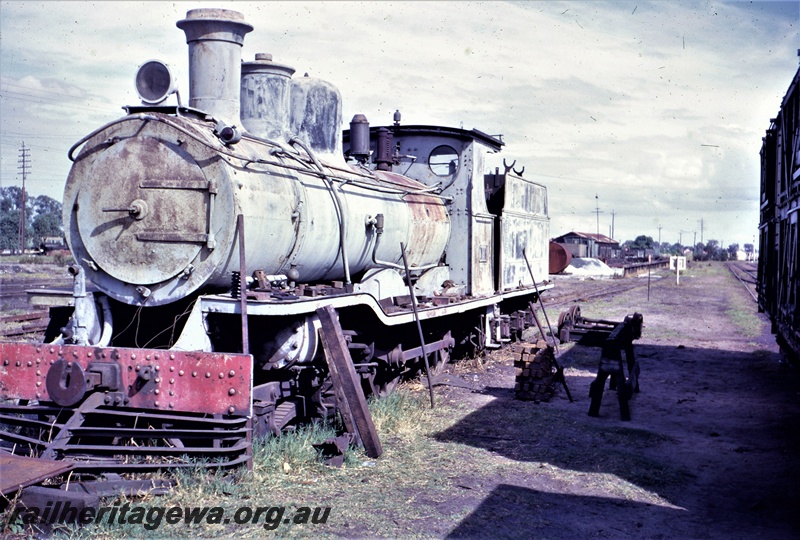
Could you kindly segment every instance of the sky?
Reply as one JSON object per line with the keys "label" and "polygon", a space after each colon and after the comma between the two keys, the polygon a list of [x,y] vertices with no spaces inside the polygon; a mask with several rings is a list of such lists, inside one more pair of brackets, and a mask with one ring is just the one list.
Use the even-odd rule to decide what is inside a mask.
{"label": "sky", "polygon": [[607,234],[622,242],[643,234],[663,242],[689,244],[714,239],[724,245],[752,243],[757,239],[760,175],[759,152],[764,134],[798,68],[800,2],[727,1],[429,2],[198,2],[170,1],[123,2],[7,1],[0,1],[0,186],[22,185],[18,162],[23,142],[30,150],[30,170],[25,183],[29,194],[61,198],[69,170],[68,149],[84,135],[123,114],[122,105],[139,105],[133,82],[137,67],[151,58],[165,61],[177,75],[183,102],[188,101],[188,53],[184,33],[174,25],[195,7],[220,7],[239,11],[255,29],[244,38],[243,59],[251,61],[258,52],[272,52],[275,61],[335,84],[342,92],[345,128],[355,113],[365,114],[373,126],[391,124],[393,111],[400,109],[403,124],[445,125],[503,135],[506,146],[491,168],[506,160],[548,187],[552,237],[575,231]]}

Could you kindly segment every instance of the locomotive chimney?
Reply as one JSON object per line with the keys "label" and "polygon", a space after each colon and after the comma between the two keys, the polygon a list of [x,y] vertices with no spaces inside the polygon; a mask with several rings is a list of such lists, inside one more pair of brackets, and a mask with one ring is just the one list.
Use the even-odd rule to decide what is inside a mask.
{"label": "locomotive chimney", "polygon": [[187,11],[186,19],[178,21],[176,25],[185,32],[189,51],[190,106],[204,111],[230,124],[240,124],[240,102],[241,50],[245,34],[253,30],[253,26],[245,22],[242,14],[231,10],[203,8]]}

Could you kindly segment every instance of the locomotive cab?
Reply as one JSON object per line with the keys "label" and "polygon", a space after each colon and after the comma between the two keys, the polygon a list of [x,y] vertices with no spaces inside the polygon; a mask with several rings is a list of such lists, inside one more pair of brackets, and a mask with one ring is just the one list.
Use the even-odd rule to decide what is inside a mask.
{"label": "locomotive cab", "polygon": [[[499,136],[492,136],[475,129],[469,130],[436,126],[414,125],[369,128],[369,153],[354,148],[350,137],[356,142],[361,135],[354,135],[351,130],[358,129],[355,118],[350,130],[344,132],[344,154],[359,159],[372,168],[388,170],[415,179],[445,197],[452,225],[451,235],[445,250],[445,260],[450,270],[450,280],[465,288],[466,293],[475,296],[487,295],[533,284],[525,259],[526,254],[537,282],[545,281],[547,277],[549,225],[546,187],[524,177],[509,167],[503,172],[484,173],[489,155],[499,153],[504,143]],[[363,125],[363,116],[357,115]]]}

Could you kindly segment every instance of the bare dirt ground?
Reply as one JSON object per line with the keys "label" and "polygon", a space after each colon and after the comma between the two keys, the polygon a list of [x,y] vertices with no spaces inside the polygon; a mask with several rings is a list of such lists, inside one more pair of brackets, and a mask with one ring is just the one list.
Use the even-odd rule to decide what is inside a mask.
{"label": "bare dirt ground", "polygon": [[[599,418],[588,417],[588,392],[599,363],[600,349],[576,344],[562,345],[560,358],[575,402],[570,403],[561,387],[548,403],[515,400],[513,357],[507,350],[452,366],[449,370],[476,388],[435,387],[436,410],[426,408],[427,390],[417,383],[416,425],[403,424],[401,429],[378,425],[384,454],[374,461],[358,453],[341,469],[277,460],[277,475],[268,464],[258,463],[234,483],[184,479],[172,494],[150,501],[159,505],[221,505],[233,508],[244,505],[332,506],[331,517],[325,525],[282,526],[271,534],[284,537],[407,538],[522,538],[549,539],[602,538],[703,539],[800,538],[800,378],[795,368],[782,362],[768,324],[756,314],[756,306],[738,281],[720,264],[703,263],[682,274],[679,287],[667,272],[652,279],[649,295],[643,277],[639,286],[610,297],[593,297],[591,293],[609,283],[556,277],[556,291],[546,292],[549,317],[554,324],[564,306],[555,307],[556,297],[582,293],[581,310],[585,317],[619,320],[634,312],[643,313],[645,329],[634,350],[641,363],[640,391],[631,402],[632,421],[621,421],[615,393],[606,389]],[[255,525],[158,529],[159,537],[262,537],[265,529]],[[76,537],[154,536],[139,525],[116,529],[82,529]]]}
{"label": "bare dirt ground", "polygon": [[[753,318],[755,304],[721,264],[702,264],[689,269],[677,287],[673,276],[653,281],[648,302],[643,286],[615,297],[581,304],[583,316],[619,320],[636,310],[644,315],[645,329],[634,350],[642,365],[640,393],[632,400],[632,422],[621,422],[615,392],[605,391],[599,418],[587,417],[589,385],[596,374],[600,349],[573,345],[560,356],[575,403],[569,403],[562,388],[550,402],[539,404],[514,400],[512,358],[498,353],[474,376],[482,389],[477,393],[448,388],[448,399],[472,403],[475,409],[456,424],[436,436],[441,440],[480,447],[509,464],[506,472],[485,479],[465,468],[463,476],[454,483],[452,504],[472,509],[457,526],[443,535],[452,538],[736,538],[800,538],[800,483],[800,432],[800,387],[796,370],[782,362],[768,325]],[[561,281],[561,291],[590,284]],[[550,312],[551,323],[559,312]]]}

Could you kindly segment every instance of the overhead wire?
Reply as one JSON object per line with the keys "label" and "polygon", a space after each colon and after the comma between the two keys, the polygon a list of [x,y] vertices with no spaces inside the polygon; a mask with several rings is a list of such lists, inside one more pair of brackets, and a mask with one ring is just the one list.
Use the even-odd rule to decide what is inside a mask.
{"label": "overhead wire", "polygon": [[[114,110],[118,111],[118,107],[107,101],[103,101],[82,95],[78,96],[40,89],[37,89],[3,82],[0,86],[0,97],[29,102],[36,100],[58,105],[62,105],[85,110],[96,113],[103,109]],[[3,89],[8,86],[25,90],[25,92],[18,92],[13,90]],[[48,96],[38,95],[36,93],[52,94],[58,98],[52,98]]]}
{"label": "overhead wire", "polygon": [[[58,92],[42,89],[35,89],[11,83],[3,83],[0,87],[0,97],[36,103],[42,101],[97,113],[99,108],[95,106],[87,106],[64,99],[64,95]],[[616,185],[617,183],[612,180],[590,179],[573,177],[561,175],[554,175],[537,172],[533,175],[543,177],[576,182],[606,185]],[[8,135],[26,138],[39,139],[49,138],[54,139],[71,140],[58,135],[29,135],[16,132],[5,132],[2,137],[6,139]],[[54,99],[49,97],[26,94],[9,90],[2,90],[3,87],[10,87],[57,96],[62,99]],[[90,99],[88,103],[96,103],[109,112],[118,112],[118,107],[95,99]],[[279,148],[279,144],[246,134],[246,138],[263,142],[268,142]],[[42,146],[34,147],[43,150],[57,150],[53,148]],[[68,95],[68,98],[81,99],[81,96]],[[239,159],[248,160],[243,156],[238,156],[230,155]],[[331,176],[334,181],[342,181],[342,179]],[[409,191],[400,189],[400,192]],[[353,174],[352,170],[346,172]],[[425,192],[435,191],[431,189]],[[275,164],[265,162],[265,164]]]}

